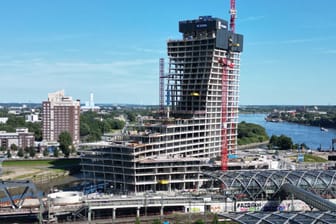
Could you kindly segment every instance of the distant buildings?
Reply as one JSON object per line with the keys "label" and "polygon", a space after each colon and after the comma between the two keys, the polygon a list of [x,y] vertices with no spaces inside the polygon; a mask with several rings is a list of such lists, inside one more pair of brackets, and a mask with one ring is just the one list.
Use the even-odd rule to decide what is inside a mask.
{"label": "distant buildings", "polygon": [[90,101],[86,102],[84,107],[83,105],[81,108],[82,111],[99,111],[100,109],[100,107],[99,106],[95,106],[94,100],[94,96],[92,92],[90,95]]}
{"label": "distant buildings", "polygon": [[69,132],[72,138],[74,144],[78,144],[80,140],[80,104],[79,100],[72,100],[72,98],[64,95],[64,91],[60,91],[48,94],[48,101],[44,101],[42,104],[42,131],[43,141],[50,142],[56,142],[60,134],[65,131]]}
{"label": "distant buildings", "polygon": [[6,124],[8,120],[8,117],[0,117],[0,124]]}
{"label": "distant buildings", "polygon": [[25,121],[27,122],[36,123],[34,122],[39,122],[42,120],[39,120],[39,115],[37,114],[27,114],[29,115],[25,115]]}
{"label": "distant buildings", "polygon": [[18,128],[15,133],[9,133],[5,131],[0,131],[0,141],[1,145],[0,146],[6,149],[10,149],[10,146],[13,144],[20,148],[34,147],[34,134],[30,132],[29,133],[27,128]]}

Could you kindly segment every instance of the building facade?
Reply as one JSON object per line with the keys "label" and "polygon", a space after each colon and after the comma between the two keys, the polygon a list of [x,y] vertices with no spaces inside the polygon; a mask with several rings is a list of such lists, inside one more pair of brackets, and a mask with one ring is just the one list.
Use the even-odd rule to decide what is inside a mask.
{"label": "building facade", "polygon": [[42,104],[42,129],[43,141],[52,142],[56,142],[60,134],[65,131],[69,132],[72,138],[74,144],[78,144],[80,140],[80,104],[79,100],[72,100],[72,98],[64,95],[64,91],[60,91],[48,94],[48,101],[44,101]]}
{"label": "building facade", "polygon": [[13,144],[20,148],[24,149],[30,147],[34,147],[34,139],[35,141],[34,133],[28,132],[28,129],[26,128],[17,128],[15,133],[10,133],[5,131],[1,131],[0,134],[0,146],[6,149],[10,149],[10,146]]}
{"label": "building facade", "polygon": [[[212,165],[213,161],[220,158],[223,141],[223,129],[225,129],[225,143],[228,151],[234,154],[237,145],[238,102],[240,55],[243,44],[243,37],[228,30],[228,23],[221,19],[205,16],[195,20],[181,21],[179,25],[179,30],[183,35],[182,40],[169,40],[167,44],[169,61],[169,72],[167,86],[168,108],[166,112],[167,116],[141,122],[137,125],[127,127],[120,139],[106,144],[104,146],[94,145],[87,146],[82,148],[82,170],[86,178],[95,181],[108,181],[117,189],[124,191],[142,192],[149,190],[181,190],[199,188],[206,179],[201,176],[200,171],[204,168]],[[224,60],[231,63],[223,83],[224,66],[220,62]]]}

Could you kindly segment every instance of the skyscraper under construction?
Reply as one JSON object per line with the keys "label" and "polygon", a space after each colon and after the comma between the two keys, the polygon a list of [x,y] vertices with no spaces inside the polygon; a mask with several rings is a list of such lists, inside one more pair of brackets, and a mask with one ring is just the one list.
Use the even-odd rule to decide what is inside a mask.
{"label": "skyscraper under construction", "polygon": [[102,144],[91,144],[82,149],[82,168],[85,178],[95,181],[109,182],[116,189],[123,191],[143,192],[149,190],[159,191],[166,190],[199,188],[205,179],[201,176],[200,171],[222,156],[222,168],[226,169],[228,154],[235,153],[237,142],[240,55],[243,48],[243,36],[229,31],[227,21],[209,16],[203,16],[194,20],[180,21],[179,30],[183,35],[182,40],[168,40],[169,71],[167,77],[167,109],[165,118],[141,121],[137,125],[129,126],[115,141]]}

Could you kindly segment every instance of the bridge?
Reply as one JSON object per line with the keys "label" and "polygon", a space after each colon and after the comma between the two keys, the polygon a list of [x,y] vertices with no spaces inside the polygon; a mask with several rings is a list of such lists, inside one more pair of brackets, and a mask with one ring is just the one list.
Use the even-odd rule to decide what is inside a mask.
{"label": "bridge", "polygon": [[242,224],[262,224],[266,223],[268,224],[291,223],[300,223],[304,224],[309,223],[332,224],[336,222],[336,211],[321,211],[299,212],[280,212],[258,212],[236,213],[221,213],[217,215],[223,218],[232,220],[235,222]]}
{"label": "bridge", "polygon": [[[67,205],[56,205],[50,204],[44,207],[43,201],[38,195],[34,184],[29,181],[4,181],[0,182],[0,189],[7,195],[9,206],[0,209],[1,215],[23,215],[40,214],[44,211],[53,217],[61,215],[69,217],[74,220],[84,218],[90,222],[95,218],[95,214],[105,211],[114,219],[123,212],[132,212],[132,214],[137,216],[146,215],[150,211],[162,216],[166,212],[177,209],[181,212],[205,212],[220,212],[221,216],[229,218],[241,223],[259,223],[257,222],[248,222],[257,218],[262,220],[281,220],[287,217],[289,219],[309,219],[314,216],[318,220],[326,220],[328,216],[335,221],[336,205],[326,199],[336,198],[336,190],[335,186],[336,178],[336,171],[326,170],[315,170],[303,171],[281,170],[277,171],[273,170],[246,170],[244,171],[210,172],[204,174],[213,178],[208,189],[220,189],[221,195],[216,192],[210,195],[210,191],[206,191],[202,194],[199,192],[192,192],[160,193],[151,193],[140,195],[119,196],[103,194],[92,197],[83,197],[79,203]],[[274,212],[236,213],[236,204],[248,201],[266,201],[270,199],[277,199],[283,196],[293,198],[297,198],[307,203],[312,208],[317,208],[319,213],[314,212]],[[28,195],[36,197],[41,205],[34,208],[22,208],[23,202]],[[21,186],[22,192],[15,200],[10,193],[10,188]],[[264,223],[274,223],[270,221]],[[218,211],[214,210],[218,207]]]}
{"label": "bridge", "polygon": [[211,177],[218,182],[225,195],[239,201],[238,195],[243,195],[244,198],[255,200],[262,197],[268,198],[267,193],[270,198],[278,196],[282,194],[289,195],[293,200],[294,197],[303,201],[313,208],[320,210],[318,211],[284,212],[277,211],[275,212],[254,212],[236,213],[221,212],[218,216],[232,220],[238,223],[244,224],[267,223],[271,224],[282,223],[336,223],[336,205],[322,197],[335,198],[335,185],[336,171],[324,170],[313,170],[286,171],[282,170],[276,171],[265,171],[244,171],[218,172],[206,173],[206,175]]}

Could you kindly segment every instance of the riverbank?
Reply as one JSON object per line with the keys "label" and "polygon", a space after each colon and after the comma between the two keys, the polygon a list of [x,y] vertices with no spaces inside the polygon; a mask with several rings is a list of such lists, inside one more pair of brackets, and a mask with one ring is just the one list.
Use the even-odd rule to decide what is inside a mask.
{"label": "riverbank", "polygon": [[253,143],[244,145],[240,145],[236,148],[239,150],[248,149],[259,148],[263,148],[267,147],[267,146],[269,143],[269,141],[262,141],[264,142]]}
{"label": "riverbank", "polygon": [[61,177],[67,176],[80,170],[79,165],[80,160],[71,158],[72,159],[55,159],[33,160],[7,160],[3,162],[2,166],[2,180],[21,180],[28,179],[33,181],[34,183],[39,184],[47,183],[54,179]]}
{"label": "riverbank", "polygon": [[259,124],[265,128],[268,136],[277,135],[275,136],[285,135],[292,138],[294,144],[300,144],[304,143],[311,149],[316,150],[321,147],[323,150],[332,148],[332,139],[336,137],[336,129],[331,129],[327,132],[321,131],[319,127],[309,126],[298,124],[291,123],[287,122],[268,122],[264,119],[268,114],[240,114],[239,118],[239,122],[244,121],[251,123]]}

